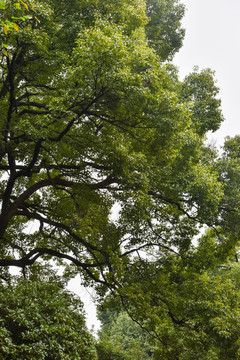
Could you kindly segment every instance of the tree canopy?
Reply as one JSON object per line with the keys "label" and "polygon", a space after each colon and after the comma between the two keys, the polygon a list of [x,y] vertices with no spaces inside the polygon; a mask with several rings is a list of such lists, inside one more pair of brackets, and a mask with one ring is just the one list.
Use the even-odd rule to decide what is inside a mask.
{"label": "tree canopy", "polygon": [[[2,49],[7,42],[7,54],[3,53],[0,60],[1,87],[0,92],[1,113],[0,134],[1,211],[0,216],[0,263],[2,278],[8,279],[7,268],[17,266],[24,270],[40,260],[47,261],[53,256],[62,265],[64,258],[72,263],[65,266],[65,277],[81,273],[84,284],[94,286],[101,300],[110,291],[118,295],[130,315],[145,327],[163,345],[162,358],[191,359],[190,355],[183,355],[190,338],[182,329],[195,334],[195,344],[203,340],[200,334],[198,339],[196,323],[206,323],[207,315],[189,323],[192,313],[198,315],[198,296],[208,296],[212,299],[225,291],[221,281],[218,289],[218,281],[209,274],[235,253],[239,236],[238,137],[227,140],[222,157],[205,142],[208,131],[217,131],[223,119],[213,71],[195,69],[183,81],[179,80],[177,70],[169,61],[181,46],[184,34],[181,23],[185,8],[176,0],[124,0],[120,1],[86,0],[80,1],[32,0],[29,4],[38,15],[15,19],[17,9],[5,0],[6,18],[15,20],[19,31],[2,32],[0,38]],[[201,331],[212,337],[213,330],[208,327]],[[172,330],[176,328],[180,335],[178,344]],[[222,306],[230,300],[224,297]],[[215,287],[209,292],[210,283]],[[146,324],[143,314],[149,319]],[[196,286],[196,293],[190,291]]]}

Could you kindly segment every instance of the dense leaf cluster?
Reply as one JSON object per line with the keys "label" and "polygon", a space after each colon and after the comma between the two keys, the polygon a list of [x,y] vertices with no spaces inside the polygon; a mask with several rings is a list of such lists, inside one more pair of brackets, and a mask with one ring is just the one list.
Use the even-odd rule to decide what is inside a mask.
{"label": "dense leaf cluster", "polygon": [[1,285],[0,300],[0,357],[4,360],[25,359],[44,359],[53,360],[57,359],[74,360],[93,360],[97,359],[93,337],[89,333],[86,327],[82,306],[80,299],[63,289],[63,285],[54,277],[48,277],[47,281],[42,274],[41,278],[37,277],[28,279],[15,281],[10,285]]}

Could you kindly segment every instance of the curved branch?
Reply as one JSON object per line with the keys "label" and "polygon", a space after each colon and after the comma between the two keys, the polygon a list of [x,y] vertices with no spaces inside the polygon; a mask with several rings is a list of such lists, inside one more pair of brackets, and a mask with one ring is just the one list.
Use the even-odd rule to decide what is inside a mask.
{"label": "curved branch", "polygon": [[94,268],[99,266],[99,264],[89,264],[83,263],[78,260],[72,256],[67,254],[65,254],[55,250],[46,248],[37,248],[32,250],[27,254],[23,257],[19,259],[0,259],[0,266],[3,267],[12,266],[24,268],[31,265],[40,257],[45,255],[49,255],[55,257],[68,260],[75,264],[77,267],[81,267],[87,273],[89,277],[97,283],[98,283],[111,287],[114,285],[100,279],[95,275],[91,272],[90,268]]}
{"label": "curved branch", "polygon": [[28,109],[24,109],[19,113],[19,117],[20,117],[25,114],[38,115],[45,115],[49,114],[49,111],[39,110]]}
{"label": "curved branch", "polygon": [[82,238],[80,237],[71,230],[70,227],[64,224],[44,217],[37,213],[32,213],[27,211],[23,211],[19,210],[16,214],[17,215],[25,216],[32,219],[38,220],[38,221],[55,227],[64,231],[75,240],[79,243],[86,247],[88,250],[100,252],[101,254],[106,256],[107,255],[96,246],[86,241]]}

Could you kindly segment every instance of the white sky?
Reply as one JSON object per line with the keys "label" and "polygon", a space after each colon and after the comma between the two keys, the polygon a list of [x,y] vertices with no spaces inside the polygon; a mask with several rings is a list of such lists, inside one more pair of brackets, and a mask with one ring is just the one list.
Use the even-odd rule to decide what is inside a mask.
{"label": "white sky", "polygon": [[239,44],[240,26],[240,0],[181,0],[180,2],[186,5],[187,11],[183,22],[183,26],[186,30],[184,45],[175,58],[173,62],[179,67],[181,77],[186,75],[191,72],[194,66],[198,65],[200,69],[205,68],[210,68],[216,71],[217,84],[220,89],[220,97],[222,101],[222,108],[225,121],[219,130],[209,137],[217,141],[218,144],[222,145],[226,135],[232,136],[240,134],[240,119],[239,115],[240,97],[240,48]]}
{"label": "white sky", "polygon": [[90,289],[91,288],[87,289],[82,286],[81,287],[81,283],[80,274],[73,279],[69,282],[68,289],[69,290],[77,294],[80,298],[84,305],[85,312],[86,318],[86,324],[89,329],[89,330],[93,331],[93,334],[96,335],[100,327],[100,322],[97,318],[96,311],[96,307],[94,303],[94,297],[95,295],[94,290]]}

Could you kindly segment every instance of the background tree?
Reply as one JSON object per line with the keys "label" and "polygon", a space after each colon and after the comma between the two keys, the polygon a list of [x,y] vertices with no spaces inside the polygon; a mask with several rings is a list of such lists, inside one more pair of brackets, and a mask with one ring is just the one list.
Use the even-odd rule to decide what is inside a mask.
{"label": "background tree", "polygon": [[[153,359],[153,348],[150,344],[147,334],[136,322],[134,322],[124,310],[119,302],[112,305],[109,301],[105,303],[104,307],[98,309],[98,317],[101,322],[101,328],[98,335],[99,339],[97,344],[98,360],[111,359],[124,359],[128,360],[132,359],[147,360]],[[114,307],[110,306],[114,305]]]}

